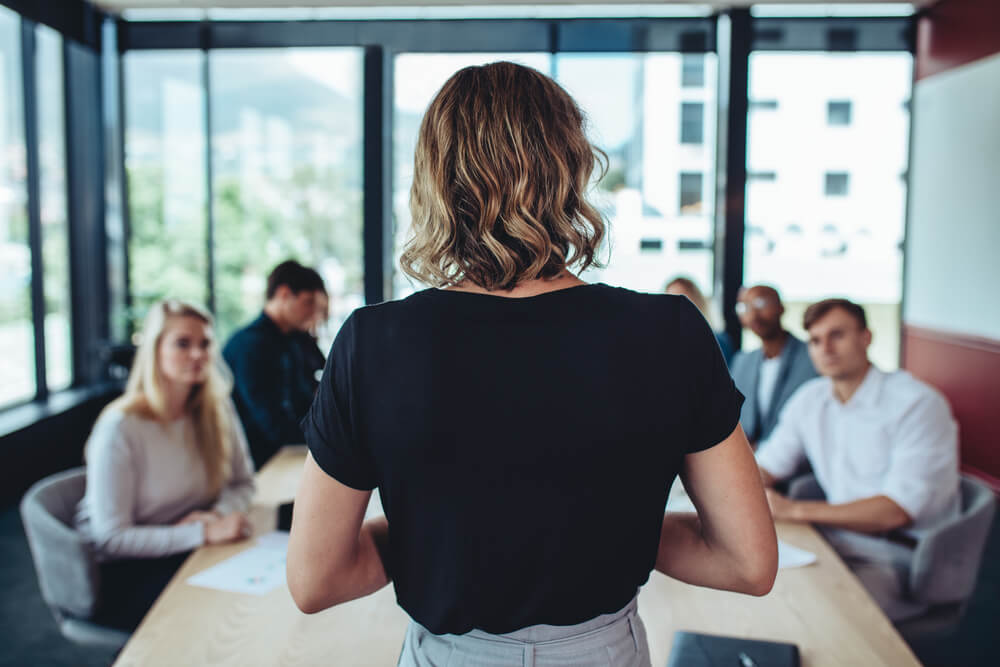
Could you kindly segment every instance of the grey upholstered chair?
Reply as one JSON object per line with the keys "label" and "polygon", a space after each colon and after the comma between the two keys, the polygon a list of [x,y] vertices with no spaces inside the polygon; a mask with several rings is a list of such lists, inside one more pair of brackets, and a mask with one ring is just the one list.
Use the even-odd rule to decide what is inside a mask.
{"label": "grey upholstered chair", "polygon": [[[947,632],[955,629],[963,616],[967,602],[974,592],[983,552],[991,527],[997,501],[991,489],[981,482],[964,474],[960,480],[961,510],[959,515],[934,527],[921,536],[915,548],[910,571],[908,588],[913,599],[931,605],[925,613],[897,624],[897,628],[906,639],[912,640],[922,636]],[[798,499],[824,499],[825,495],[813,475],[808,475],[793,480],[789,487],[789,496]]]}
{"label": "grey upholstered chair", "polygon": [[99,594],[99,572],[91,544],[73,528],[73,518],[77,504],[84,495],[86,482],[85,469],[81,467],[50,476],[32,486],[22,500],[20,509],[43,598],[52,612],[63,635],[76,643],[120,649],[130,637],[126,632],[100,625],[94,618],[98,610]]}

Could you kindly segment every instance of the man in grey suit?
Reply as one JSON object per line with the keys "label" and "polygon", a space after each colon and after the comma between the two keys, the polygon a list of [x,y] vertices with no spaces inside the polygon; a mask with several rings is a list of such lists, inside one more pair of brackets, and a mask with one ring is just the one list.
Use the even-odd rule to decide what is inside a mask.
{"label": "man in grey suit", "polygon": [[743,327],[751,331],[761,339],[762,347],[750,352],[738,352],[730,363],[731,374],[737,387],[745,396],[741,417],[741,424],[750,442],[754,444],[766,439],[777,423],[782,407],[788,399],[804,382],[817,376],[805,343],[784,329],[781,324],[784,308],[778,293],[772,286],[760,285],[740,290],[736,309]]}

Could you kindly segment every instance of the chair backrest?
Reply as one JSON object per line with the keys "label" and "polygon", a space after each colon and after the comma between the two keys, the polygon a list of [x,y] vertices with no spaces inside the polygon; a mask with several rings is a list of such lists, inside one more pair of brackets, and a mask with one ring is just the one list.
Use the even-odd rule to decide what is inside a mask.
{"label": "chair backrest", "polygon": [[99,572],[91,543],[73,527],[74,514],[78,503],[84,495],[86,482],[85,468],[81,467],[50,476],[38,482],[29,489],[21,503],[20,510],[43,597],[59,621],[63,614],[85,619],[93,615],[97,608],[99,585]]}
{"label": "chair backrest", "polygon": [[996,499],[992,490],[981,482],[971,477],[963,475],[960,483],[961,511],[958,516],[935,527],[922,536],[916,548],[910,574],[910,595],[915,599],[932,604],[960,602],[969,598],[974,590],[985,544],[991,528],[996,504]]}

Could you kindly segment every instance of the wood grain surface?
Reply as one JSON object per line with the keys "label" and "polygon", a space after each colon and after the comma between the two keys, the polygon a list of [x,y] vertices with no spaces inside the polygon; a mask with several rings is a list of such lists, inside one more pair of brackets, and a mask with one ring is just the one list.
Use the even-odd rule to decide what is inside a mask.
{"label": "wood grain surface", "polygon": [[[260,597],[199,588],[185,583],[189,577],[253,544],[249,541],[238,544],[200,548],[190,557],[151,610],[116,661],[117,667],[195,665],[292,667],[303,665],[395,666],[409,619],[397,605],[392,585],[375,594],[308,617],[297,610],[286,587]],[[639,594],[639,611],[647,629],[653,666],[665,666],[676,629],[798,643],[805,667],[880,665],[899,667],[920,663],[858,581],[814,529],[803,525],[778,525],[780,539],[818,555],[818,563],[804,568],[780,571],[773,591],[767,597],[758,598],[689,586],[655,572]],[[304,457],[303,448],[286,448],[258,473],[258,491],[251,517],[259,533],[273,530],[276,505],[294,498]],[[368,514],[380,513],[376,493]]]}

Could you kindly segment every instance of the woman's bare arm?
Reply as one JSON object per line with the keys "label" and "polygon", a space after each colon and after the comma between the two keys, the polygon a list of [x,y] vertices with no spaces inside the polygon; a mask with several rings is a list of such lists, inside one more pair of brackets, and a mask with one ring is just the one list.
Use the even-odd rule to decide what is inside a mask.
{"label": "woman's bare arm", "polygon": [[300,487],[296,496],[286,566],[287,582],[294,601],[303,612],[311,614],[377,591],[390,582],[382,558],[388,537],[388,525],[385,517],[363,521],[371,492],[353,489],[332,478],[319,467],[310,454],[307,458]]}
{"label": "woman's bare arm", "polygon": [[688,513],[668,513],[664,518],[656,566],[657,571],[691,584],[763,596],[771,590],[777,570],[777,544],[774,526],[756,463],[742,428],[738,426],[728,438],[714,447],[686,456],[681,476],[682,481],[697,510],[697,515]]}

